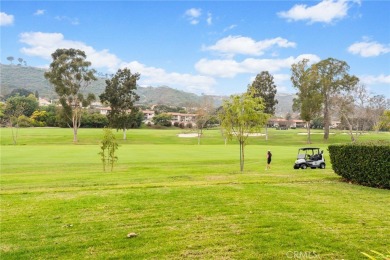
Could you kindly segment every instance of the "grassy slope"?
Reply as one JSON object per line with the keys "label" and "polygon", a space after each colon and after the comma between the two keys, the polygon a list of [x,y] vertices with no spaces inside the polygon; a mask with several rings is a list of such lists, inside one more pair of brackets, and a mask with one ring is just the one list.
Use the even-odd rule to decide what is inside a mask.
{"label": "grassy slope", "polygon": [[[20,129],[17,146],[9,145],[11,141],[9,129],[1,129],[1,259],[49,258],[72,259],[82,258],[173,259],[191,258],[210,259],[284,259],[293,251],[323,259],[362,259],[361,251],[376,250],[386,252],[389,244],[390,222],[389,191],[357,186],[341,182],[329,166],[324,170],[292,170],[297,148],[305,144],[305,137],[297,135],[297,131],[270,131],[270,140],[266,142],[263,137],[252,139],[246,150],[245,173],[238,173],[238,145],[224,145],[218,130],[206,131],[200,146],[196,145],[196,139],[184,139],[175,137],[182,130],[131,130],[128,134],[129,140],[121,143],[118,153],[119,161],[113,173],[102,173],[99,157],[99,138],[102,133],[100,129],[80,129],[80,144],[72,145],[71,129]],[[274,158],[271,171],[265,171],[265,153],[268,148],[273,150]],[[325,145],[321,140],[322,135],[314,135],[315,145],[324,149],[329,163]],[[328,142],[344,142],[348,140],[348,136],[337,134]],[[389,133],[362,137],[372,139],[385,139]],[[128,232],[137,232],[138,238],[126,239]]]}

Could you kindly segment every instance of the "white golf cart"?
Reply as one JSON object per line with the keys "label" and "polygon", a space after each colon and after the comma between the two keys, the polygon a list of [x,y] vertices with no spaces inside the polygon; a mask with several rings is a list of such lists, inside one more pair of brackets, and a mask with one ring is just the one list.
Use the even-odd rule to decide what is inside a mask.
{"label": "white golf cart", "polygon": [[321,150],[320,152],[320,148],[315,148],[307,147],[305,148],[300,148],[298,151],[297,160],[296,160],[294,165],[294,169],[305,169],[308,167],[314,169],[316,168],[325,169],[326,164],[325,163],[325,159],[323,155],[323,151]]}

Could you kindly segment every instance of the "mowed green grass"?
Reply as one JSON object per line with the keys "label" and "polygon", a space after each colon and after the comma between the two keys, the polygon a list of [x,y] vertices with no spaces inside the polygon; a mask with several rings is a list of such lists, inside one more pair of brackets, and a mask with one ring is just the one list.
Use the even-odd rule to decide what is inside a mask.
{"label": "mowed green grass", "polygon": [[[68,129],[33,128],[19,130],[18,145],[13,145],[9,129],[1,129],[1,246],[1,259],[246,259],[286,259],[295,256],[320,259],[365,259],[361,252],[388,252],[390,241],[390,191],[346,184],[332,171],[326,149],[329,143],[349,142],[348,136],[336,131],[327,142],[323,142],[320,133],[313,134],[314,145],[324,149],[328,165],[325,170],[293,170],[293,165],[298,147],[305,146],[306,137],[298,134],[301,130],[277,131],[271,128],[268,142],[264,137],[253,137],[246,148],[245,173],[239,172],[239,150],[236,142],[230,142],[226,146],[219,130],[206,130],[199,146],[196,138],[178,138],[177,134],[184,130],[157,130],[141,129],[128,131],[128,141],[119,140],[118,161],[113,172],[103,172],[99,156],[99,143],[102,133],[102,129],[80,129],[78,144],[72,144],[72,131]],[[389,139],[389,133],[369,133],[360,139]],[[265,156],[269,148],[273,153],[272,170],[265,171]],[[133,231],[139,235],[130,239],[125,236]],[[118,132],[116,137],[121,138],[122,133]]]}

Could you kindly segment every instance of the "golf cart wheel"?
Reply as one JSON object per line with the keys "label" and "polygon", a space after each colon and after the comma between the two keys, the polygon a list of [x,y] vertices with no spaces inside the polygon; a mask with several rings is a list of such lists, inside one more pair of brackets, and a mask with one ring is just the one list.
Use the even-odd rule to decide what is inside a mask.
{"label": "golf cart wheel", "polygon": [[293,169],[294,168],[295,169],[299,169],[299,166],[298,165],[294,165]]}
{"label": "golf cart wheel", "polygon": [[321,163],[319,168],[321,169],[325,169],[325,164],[323,163]]}
{"label": "golf cart wheel", "polygon": [[306,169],[307,167],[307,165],[306,164],[302,164],[301,167],[301,169]]}

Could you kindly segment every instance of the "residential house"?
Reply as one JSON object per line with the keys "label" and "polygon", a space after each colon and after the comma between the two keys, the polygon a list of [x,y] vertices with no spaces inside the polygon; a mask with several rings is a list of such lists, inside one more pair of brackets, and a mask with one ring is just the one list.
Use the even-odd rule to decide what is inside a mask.
{"label": "residential house", "polygon": [[39,97],[38,103],[39,101],[39,106],[47,106],[52,104],[52,102],[44,98]]}
{"label": "residential house", "polygon": [[[196,118],[197,114],[187,114],[181,113],[170,112],[166,113],[172,115],[171,123],[174,124],[175,122],[182,123],[186,126],[190,124],[194,125],[195,123],[196,125]],[[152,123],[152,120],[156,113],[152,110],[142,110],[144,117],[143,123],[147,124]],[[111,109],[110,107],[99,107],[95,109],[98,109],[102,115],[107,115],[108,113]]]}
{"label": "residential house", "polygon": [[175,122],[182,123],[186,126],[190,124],[195,125],[196,123],[196,118],[197,114],[189,114],[179,113],[169,112],[168,115],[169,113],[172,117],[171,121],[173,125]]}
{"label": "residential house", "polygon": [[109,110],[110,112],[111,108],[109,107],[99,107],[95,109],[98,109],[100,112],[100,114],[105,115],[109,114],[108,113]]}
{"label": "residential house", "polygon": [[155,114],[156,113],[152,110],[142,110],[144,117],[143,123],[144,122],[146,124],[152,124],[152,120]]}
{"label": "residential house", "polygon": [[302,120],[289,120],[276,118],[272,118],[268,120],[268,127],[285,128],[305,128],[307,124],[307,122]]}

